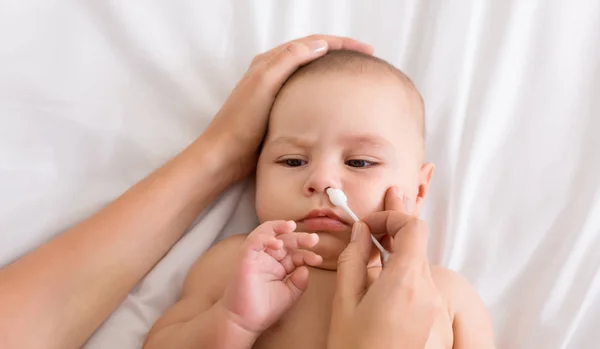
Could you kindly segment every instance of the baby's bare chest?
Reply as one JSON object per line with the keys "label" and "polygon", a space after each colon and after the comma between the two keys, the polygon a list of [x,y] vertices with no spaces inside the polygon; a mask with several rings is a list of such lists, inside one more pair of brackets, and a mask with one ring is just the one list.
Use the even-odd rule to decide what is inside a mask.
{"label": "baby's bare chest", "polygon": [[[326,271],[318,269],[310,269],[309,288],[294,306],[276,323],[263,333],[255,343],[252,349],[278,349],[283,348],[290,349],[303,348],[322,349],[326,348],[330,322],[333,298],[335,293],[336,273],[331,271]],[[452,327],[446,323],[441,322],[434,324],[426,349],[441,349],[452,348]]]}
{"label": "baby's bare chest", "polygon": [[302,348],[312,348],[317,349],[326,348],[327,337],[329,329],[332,301],[335,289],[336,272],[311,269],[308,289],[293,307],[276,323],[263,333],[255,343],[252,349],[276,349],[285,348],[289,349]]}

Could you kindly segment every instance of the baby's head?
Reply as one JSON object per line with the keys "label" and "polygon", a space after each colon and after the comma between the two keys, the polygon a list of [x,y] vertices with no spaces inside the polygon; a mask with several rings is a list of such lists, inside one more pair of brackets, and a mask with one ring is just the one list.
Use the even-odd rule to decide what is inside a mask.
{"label": "baby's head", "polygon": [[[352,221],[343,211],[331,205],[325,191],[327,187],[340,188],[346,193],[349,205],[359,218],[383,209],[384,194],[393,185],[411,199],[417,213],[426,195],[433,169],[432,164],[424,164],[424,107],[420,94],[407,76],[386,62],[374,57],[351,51],[333,51],[301,68],[291,76],[282,88],[272,108],[268,129],[257,167],[256,210],[260,222],[271,220],[295,220],[298,224],[298,231],[317,232],[321,236],[317,248],[327,263],[328,257],[335,262],[349,240]],[[334,216],[333,220],[324,218],[306,219],[307,216]],[[334,217],[341,217],[341,223]]]}

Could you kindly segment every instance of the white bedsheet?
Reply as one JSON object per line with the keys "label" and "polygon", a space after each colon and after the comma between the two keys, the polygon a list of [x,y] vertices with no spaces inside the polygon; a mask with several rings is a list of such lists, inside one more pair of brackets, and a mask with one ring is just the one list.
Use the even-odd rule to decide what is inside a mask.
{"label": "white bedsheet", "polygon": [[[422,91],[427,105],[428,157],[438,165],[424,215],[432,228],[431,259],[464,274],[477,287],[493,317],[499,348],[598,348],[600,339],[597,329],[600,318],[600,69],[600,1],[582,1],[348,1],[148,1],[0,0],[0,265],[4,265],[98,209],[168,159],[200,133],[244,71],[253,55],[287,40],[315,32],[348,35],[373,44],[378,55],[408,72]],[[242,183],[225,194],[154,269],[88,343],[86,348],[139,348],[146,331],[163,310],[175,301],[189,266],[219,236],[252,230],[255,222],[252,205],[252,185]]]}

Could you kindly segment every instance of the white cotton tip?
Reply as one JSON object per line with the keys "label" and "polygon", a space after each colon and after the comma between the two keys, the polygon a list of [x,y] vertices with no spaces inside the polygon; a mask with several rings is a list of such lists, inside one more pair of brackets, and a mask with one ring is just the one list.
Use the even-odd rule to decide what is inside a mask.
{"label": "white cotton tip", "polygon": [[340,189],[333,188],[329,187],[326,191],[330,201],[333,205],[344,209],[350,216],[354,221],[359,221],[358,217],[352,212],[347,203],[347,197],[344,192]]}
{"label": "white cotton tip", "polygon": [[340,189],[332,188],[330,187],[326,189],[326,192],[328,196],[331,203],[335,206],[345,208],[343,207],[347,207],[347,198],[344,192]]}
{"label": "white cotton tip", "polygon": [[[325,189],[330,201],[333,205],[344,209],[352,218],[356,223],[359,219],[353,212],[349,207],[347,203],[347,197],[344,192],[340,189],[332,188],[330,187]],[[387,262],[389,257],[389,253],[383,247],[375,238],[371,233],[371,238],[373,243],[379,250],[383,259],[383,263]]]}

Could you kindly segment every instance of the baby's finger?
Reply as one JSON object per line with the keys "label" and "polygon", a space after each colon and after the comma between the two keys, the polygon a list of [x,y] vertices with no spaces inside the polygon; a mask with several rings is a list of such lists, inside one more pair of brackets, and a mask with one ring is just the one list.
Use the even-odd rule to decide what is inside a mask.
{"label": "baby's finger", "polygon": [[281,247],[275,248],[269,248],[264,251],[277,261],[281,263],[282,260],[287,256],[288,252],[285,247],[285,246],[281,245],[283,243],[279,240],[280,245],[282,246]]}
{"label": "baby's finger", "polygon": [[318,266],[323,262],[322,257],[313,252],[306,250],[295,250],[294,252],[288,253],[279,261],[286,271],[287,274],[289,274],[299,267],[305,265],[314,266]]}
{"label": "baby's finger", "polygon": [[295,222],[290,220],[291,221],[273,221],[272,229],[275,233],[275,235],[285,234],[292,233],[296,228],[296,224]]}
{"label": "baby's finger", "polygon": [[304,265],[312,266],[316,266],[320,265],[323,261],[322,257],[314,252],[306,250],[298,250],[293,252],[291,256],[295,266],[298,267]]}
{"label": "baby's finger", "polygon": [[262,224],[253,231],[250,235],[251,236],[255,235],[276,236],[283,234],[287,234],[293,232],[296,228],[296,223],[293,221],[275,220],[277,221],[268,221]]}
{"label": "baby's finger", "polygon": [[319,236],[314,233],[309,233],[296,232],[292,233],[278,236],[278,239],[282,240],[286,249],[291,250],[306,248],[312,248],[317,244],[319,240]]}
{"label": "baby's finger", "polygon": [[306,267],[300,267],[294,271],[286,281],[285,284],[289,289],[291,294],[294,301],[298,299],[307,288],[308,284],[309,272]]}
{"label": "baby's finger", "polygon": [[257,233],[248,235],[242,246],[243,250],[243,255],[254,259],[258,258],[259,254],[268,249],[273,248],[272,246],[280,245],[280,243],[272,240],[277,240],[275,237],[264,234],[259,234]]}
{"label": "baby's finger", "polygon": [[266,246],[268,250],[279,250],[283,248],[283,241],[280,240],[275,237],[270,237]]}

